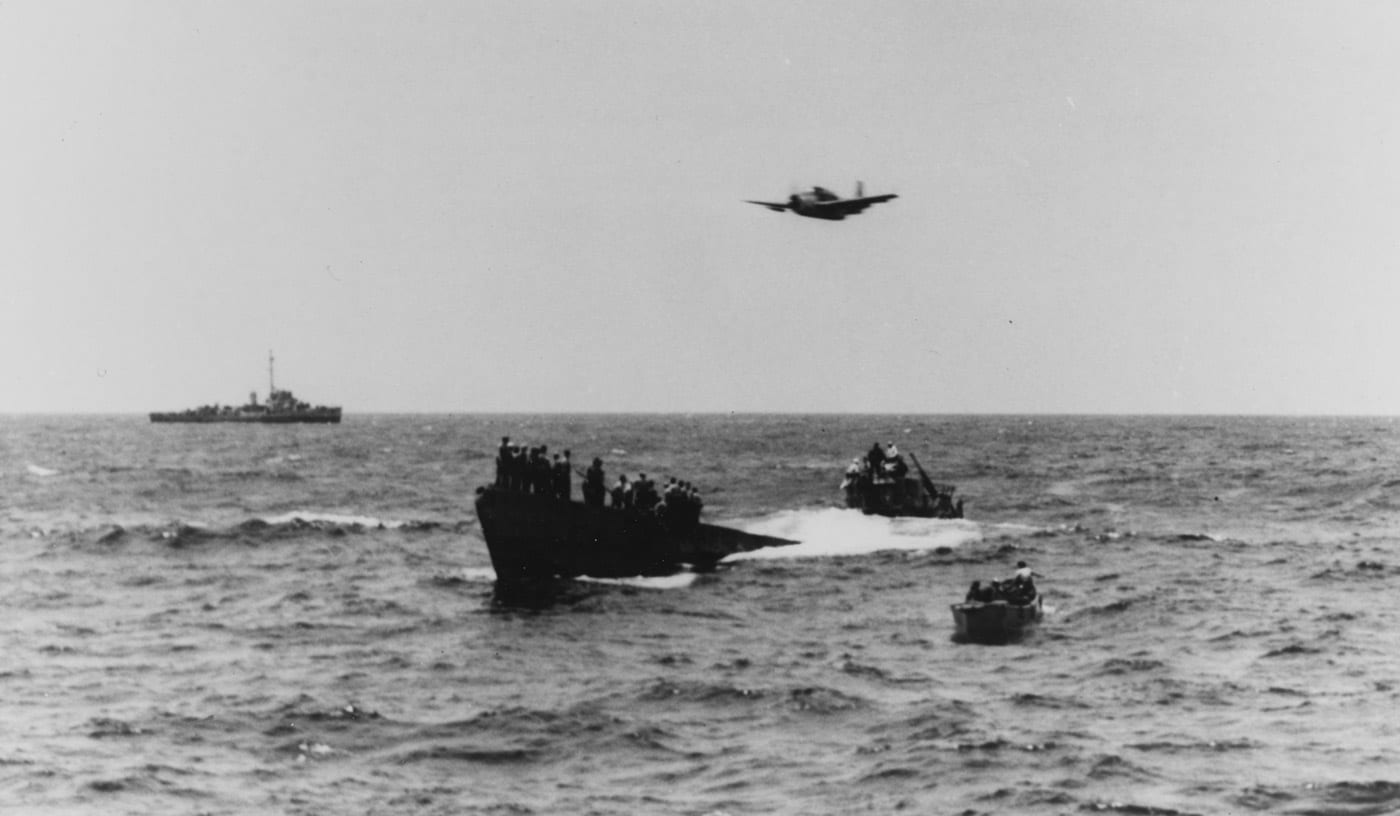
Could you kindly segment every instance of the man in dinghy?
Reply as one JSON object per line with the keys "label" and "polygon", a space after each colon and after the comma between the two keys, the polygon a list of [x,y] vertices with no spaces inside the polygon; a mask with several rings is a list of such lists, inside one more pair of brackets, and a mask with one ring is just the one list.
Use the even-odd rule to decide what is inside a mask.
{"label": "man in dinghy", "polygon": [[1019,561],[1015,572],[1009,579],[989,581],[989,586],[975,580],[963,601],[951,605],[955,627],[954,639],[961,642],[1004,643],[1017,639],[1028,629],[1040,621],[1043,615],[1043,602],[1033,582],[1034,573],[1025,561]]}

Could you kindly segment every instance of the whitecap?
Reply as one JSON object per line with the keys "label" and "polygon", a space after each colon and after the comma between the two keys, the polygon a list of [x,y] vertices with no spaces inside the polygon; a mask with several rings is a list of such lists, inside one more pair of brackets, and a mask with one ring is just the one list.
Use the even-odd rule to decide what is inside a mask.
{"label": "whitecap", "polygon": [[382,527],[391,529],[404,526],[407,522],[401,521],[380,519],[375,517],[307,511],[292,511],[275,516],[265,517],[260,520],[272,525],[285,524],[297,521],[306,522],[321,522],[348,526],[357,525],[368,527]]}
{"label": "whitecap", "polygon": [[29,462],[27,465],[27,470],[30,474],[42,477],[52,476],[57,474],[59,471],[39,466]]}

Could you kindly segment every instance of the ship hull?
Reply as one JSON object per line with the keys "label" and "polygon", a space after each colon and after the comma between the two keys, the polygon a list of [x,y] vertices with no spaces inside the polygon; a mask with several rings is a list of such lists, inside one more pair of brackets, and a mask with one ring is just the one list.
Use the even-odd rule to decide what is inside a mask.
{"label": "ship hull", "polygon": [[307,423],[320,424],[338,424],[341,420],[341,411],[337,409],[329,410],[274,414],[205,414],[180,412],[166,413],[150,413],[150,421],[154,423],[244,423],[277,424]]}
{"label": "ship hull", "polygon": [[792,540],[752,534],[706,523],[671,525],[649,513],[585,505],[579,502],[488,487],[480,489],[475,508],[499,583],[512,584],[582,576],[603,577],[658,576],[672,574],[686,565],[701,571],[712,568],[723,557],[764,547],[794,544]]}
{"label": "ship hull", "polygon": [[1043,617],[1043,599],[1038,594],[1031,603],[1017,604],[1002,600],[987,602],[966,602],[952,605],[955,627],[954,639],[962,642],[989,644],[1002,644],[1018,640]]}
{"label": "ship hull", "polygon": [[911,477],[902,479],[884,479],[877,481],[866,479],[848,482],[845,489],[845,500],[848,508],[861,510],[864,514],[891,517],[958,518],[963,516],[961,505],[953,500],[955,488],[950,485],[926,485]]}

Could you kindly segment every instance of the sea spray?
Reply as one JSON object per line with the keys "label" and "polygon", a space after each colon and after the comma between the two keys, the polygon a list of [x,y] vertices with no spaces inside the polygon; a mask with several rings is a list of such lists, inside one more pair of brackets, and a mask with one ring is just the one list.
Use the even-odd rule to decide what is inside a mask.
{"label": "sea spray", "polygon": [[730,556],[727,561],[766,559],[791,559],[859,555],[889,550],[926,550],[957,547],[980,540],[982,536],[979,525],[975,521],[920,518],[892,518],[865,515],[855,511],[835,508],[783,511],[766,518],[739,525],[748,532],[798,540],[797,545],[757,550]]}

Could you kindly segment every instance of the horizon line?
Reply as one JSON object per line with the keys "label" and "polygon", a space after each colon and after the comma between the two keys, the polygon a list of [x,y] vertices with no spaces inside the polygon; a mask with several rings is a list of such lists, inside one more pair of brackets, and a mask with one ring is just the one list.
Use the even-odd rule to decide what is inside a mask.
{"label": "horizon line", "polygon": [[[1210,411],[1142,411],[1120,412],[1087,411],[873,411],[713,410],[461,410],[427,409],[396,409],[343,413],[341,418],[387,416],[703,416],[931,416],[954,417],[1130,417],[1315,418],[1372,418],[1391,419],[1400,418],[1400,413],[1391,414],[1362,412],[1283,412],[1273,413]],[[133,417],[148,418],[152,411],[10,411],[0,410],[0,417]],[[203,423],[208,424],[237,424],[233,423]]]}

